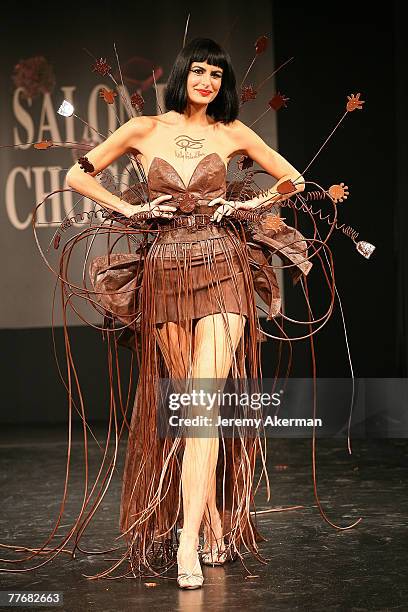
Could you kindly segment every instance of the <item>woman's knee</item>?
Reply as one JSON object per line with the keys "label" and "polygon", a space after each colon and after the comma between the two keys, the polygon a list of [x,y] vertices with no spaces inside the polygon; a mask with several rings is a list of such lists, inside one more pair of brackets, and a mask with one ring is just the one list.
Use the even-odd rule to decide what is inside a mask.
{"label": "woman's knee", "polygon": [[235,313],[219,313],[202,318],[197,322],[195,340],[195,345],[193,367],[193,376],[204,378],[225,378],[228,374],[230,368],[234,358],[235,352],[243,334],[245,323],[245,316]]}

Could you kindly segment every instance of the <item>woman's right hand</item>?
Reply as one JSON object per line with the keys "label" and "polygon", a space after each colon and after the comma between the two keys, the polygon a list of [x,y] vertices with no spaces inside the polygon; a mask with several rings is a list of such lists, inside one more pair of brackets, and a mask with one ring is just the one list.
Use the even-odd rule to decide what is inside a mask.
{"label": "woman's right hand", "polygon": [[172,198],[174,196],[168,194],[157,197],[149,203],[137,206],[137,211],[134,206],[129,207],[129,208],[125,214],[126,217],[130,218],[133,214],[141,212],[149,212],[151,218],[160,218],[158,217],[169,219],[173,218],[173,213],[177,210],[176,206],[161,204],[163,202]]}

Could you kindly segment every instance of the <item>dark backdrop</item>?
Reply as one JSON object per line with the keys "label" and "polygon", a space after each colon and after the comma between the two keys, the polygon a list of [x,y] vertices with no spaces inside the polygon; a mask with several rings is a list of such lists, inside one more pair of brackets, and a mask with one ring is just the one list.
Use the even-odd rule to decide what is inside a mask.
{"label": "dark backdrop", "polygon": [[[338,232],[331,240],[335,254],[336,278],[345,314],[355,375],[361,377],[398,377],[407,375],[407,348],[406,249],[404,235],[406,224],[405,190],[406,178],[406,121],[404,99],[406,91],[406,56],[405,35],[398,5],[390,1],[385,12],[370,6],[370,12],[356,4],[348,7],[338,2],[326,5],[277,2],[272,4],[273,18],[258,34],[273,32],[276,66],[293,55],[295,59],[277,78],[277,87],[290,98],[289,106],[278,114],[279,151],[301,169],[307,164],[340,117],[348,94],[359,92],[365,101],[364,110],[351,113],[309,172],[308,177],[326,186],[344,180],[352,193],[341,209],[345,221],[360,231],[360,238],[377,245],[376,251],[369,261],[357,253],[351,241]],[[66,394],[58,379],[52,351],[51,331],[47,329],[0,330],[2,353],[3,422],[53,421],[66,419]],[[106,405],[106,356],[97,334],[87,327],[73,327],[71,336],[83,387],[87,397],[89,418],[100,418]],[[80,40],[87,27],[104,28],[108,47],[126,19],[126,29],[134,27],[135,37],[146,16],[134,3],[109,1],[78,6],[78,22],[68,24],[73,36]],[[331,321],[316,337],[318,376],[347,377],[349,372],[338,307]],[[232,22],[237,18],[232,36],[238,36],[251,14],[248,2],[206,2],[201,6],[192,35],[208,35],[205,25],[218,17],[219,11]],[[3,25],[18,22],[23,38],[35,22],[39,35],[44,36],[55,27],[61,28],[61,45],[68,27],[57,8],[38,9],[38,3],[26,3],[23,25],[19,14],[4,16]],[[155,18],[162,21],[162,36],[179,36],[179,17],[177,27],[172,20],[172,4],[155,4]],[[295,345],[294,374],[301,376],[310,375],[310,353],[307,343]],[[324,298],[311,274],[310,285],[316,311],[324,309]],[[297,313],[296,290],[286,289],[287,312]],[[271,342],[263,347],[265,369],[272,360],[275,348]],[[122,358],[126,368],[128,356],[124,348]],[[191,8],[193,18],[199,6],[196,2]],[[57,330],[58,341],[62,350],[61,330]],[[19,44],[17,36],[8,43]],[[202,20],[201,7],[208,15]],[[201,32],[197,25],[198,20],[203,27]]]}
{"label": "dark backdrop", "polygon": [[[403,237],[406,226],[405,198],[406,170],[402,157],[406,152],[406,124],[403,89],[406,84],[406,49],[403,45],[402,19],[398,19],[394,2],[387,3],[387,9],[357,3],[347,6],[341,3],[296,3],[295,11],[290,3],[274,2],[275,62],[279,62],[288,56],[295,55],[295,61],[289,69],[277,74],[277,86],[293,100],[286,112],[278,114],[278,133],[280,153],[295,160],[297,167],[304,168],[335,125],[342,112],[341,105],[347,94],[361,92],[361,99],[366,101],[362,111],[356,111],[348,116],[310,170],[308,176],[326,186],[343,181],[350,187],[350,197],[339,208],[339,218],[360,231],[360,238],[376,245],[376,250],[368,262],[356,252],[351,241],[339,232],[335,233],[331,243],[335,253],[336,279],[345,314],[355,374],[361,377],[388,377],[407,376],[406,354],[407,340],[402,304],[406,304],[406,254]],[[316,337],[316,349],[318,357],[318,374],[325,376],[347,375],[346,347],[341,341],[341,323],[338,307],[332,320]],[[297,344],[293,368],[301,375],[310,371],[307,346]],[[323,311],[325,302],[319,300],[318,278],[311,275],[310,283],[317,312]],[[287,292],[287,302],[291,300],[292,292]]]}

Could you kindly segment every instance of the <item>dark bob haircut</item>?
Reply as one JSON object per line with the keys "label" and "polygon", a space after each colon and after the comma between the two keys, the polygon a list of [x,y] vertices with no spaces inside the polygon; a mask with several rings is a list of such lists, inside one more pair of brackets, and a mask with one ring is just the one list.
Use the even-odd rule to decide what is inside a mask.
{"label": "dark bob haircut", "polygon": [[214,41],[207,38],[195,38],[185,45],[178,55],[169,76],[165,93],[165,104],[168,111],[173,110],[179,113],[183,113],[187,105],[187,79],[191,64],[195,62],[205,62],[223,69],[221,86],[215,99],[208,105],[207,114],[217,121],[228,123],[236,119],[239,112],[239,100],[236,88],[236,79],[229,54]]}

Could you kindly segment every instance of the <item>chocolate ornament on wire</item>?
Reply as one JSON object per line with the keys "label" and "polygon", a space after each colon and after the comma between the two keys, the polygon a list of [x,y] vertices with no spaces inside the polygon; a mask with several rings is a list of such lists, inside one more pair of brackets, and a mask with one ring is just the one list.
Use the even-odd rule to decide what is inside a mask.
{"label": "chocolate ornament on wire", "polygon": [[248,101],[256,99],[257,93],[258,92],[254,89],[253,85],[250,85],[242,87],[241,92],[240,98],[241,104],[243,104]]}
{"label": "chocolate ornament on wire", "polygon": [[140,114],[143,111],[145,102],[143,98],[140,94],[136,92],[131,95],[130,99],[132,107],[134,107]]}
{"label": "chocolate ornament on wire", "polygon": [[108,104],[113,104],[117,95],[117,93],[113,90],[109,90],[105,88],[102,88],[99,93],[100,97]]}
{"label": "chocolate ornament on wire", "polygon": [[362,110],[362,106],[365,102],[364,101],[359,99],[361,94],[362,93],[357,93],[356,95],[352,94],[348,96],[347,97],[348,101],[346,107],[346,108],[348,112],[352,112],[356,110]]}
{"label": "chocolate ornament on wire", "polygon": [[111,67],[107,62],[106,58],[99,58],[92,67],[92,71],[96,72],[102,76],[105,76],[110,73],[111,69]]}
{"label": "chocolate ornament on wire", "polygon": [[279,92],[273,96],[269,101],[268,104],[272,109],[276,111],[287,107],[287,102],[291,99],[284,95]]}
{"label": "chocolate ornament on wire", "polygon": [[237,164],[238,168],[242,171],[244,171],[252,167],[253,167],[254,162],[253,161],[249,156],[245,155],[241,155],[237,162]]}
{"label": "chocolate ornament on wire", "polygon": [[33,147],[36,149],[40,150],[44,150],[54,146],[52,141],[46,140],[39,142],[34,144]]}
{"label": "chocolate ornament on wire", "polygon": [[[244,83],[258,56],[264,53],[267,48],[268,40],[267,36],[263,35],[256,40],[254,45],[255,47],[255,55],[250,64],[241,82],[241,90]],[[255,94],[256,96],[256,91]]]}
{"label": "chocolate ornament on wire", "polygon": [[256,120],[251,123],[249,127],[251,127],[261,119],[271,110],[277,111],[283,108],[287,108],[287,102],[291,99],[278,92],[268,101],[268,107]]}
{"label": "chocolate ornament on wire", "polygon": [[343,202],[349,196],[348,186],[344,185],[344,181],[339,184],[335,184],[331,186],[328,190],[329,195],[335,204]]}

